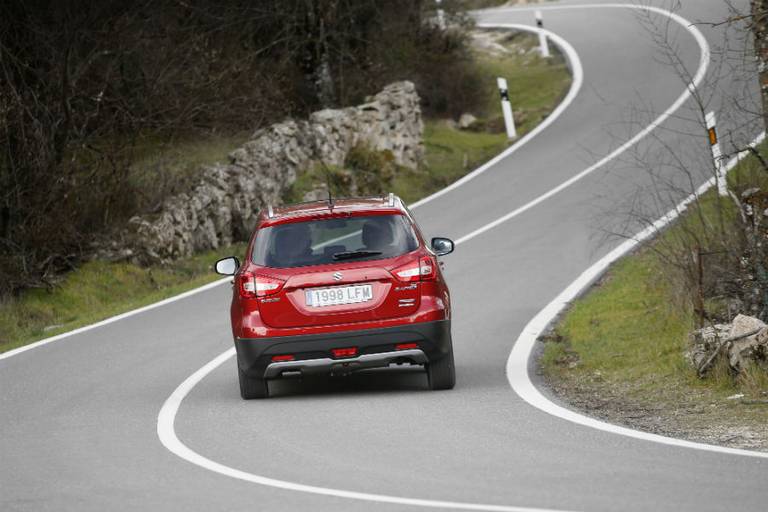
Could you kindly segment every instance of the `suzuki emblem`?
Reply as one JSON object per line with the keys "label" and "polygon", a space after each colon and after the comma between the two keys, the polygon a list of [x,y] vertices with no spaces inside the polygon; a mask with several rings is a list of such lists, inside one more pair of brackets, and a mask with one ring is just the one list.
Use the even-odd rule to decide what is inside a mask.
{"label": "suzuki emblem", "polygon": [[343,275],[339,272],[335,272],[332,276],[334,280],[339,281],[343,278]]}

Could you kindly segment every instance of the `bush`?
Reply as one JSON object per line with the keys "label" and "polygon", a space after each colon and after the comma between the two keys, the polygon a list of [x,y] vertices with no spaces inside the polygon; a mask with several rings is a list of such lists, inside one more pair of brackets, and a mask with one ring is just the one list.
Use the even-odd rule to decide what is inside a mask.
{"label": "bush", "polygon": [[344,167],[330,166],[316,163],[310,168],[299,174],[296,180],[283,196],[283,202],[292,203],[318,199],[323,200],[328,197],[328,185],[333,197],[380,196],[392,191],[395,175],[402,168],[396,164],[393,154],[389,151],[377,151],[364,144],[359,144],[350,150],[345,159]]}
{"label": "bush", "polygon": [[397,168],[394,157],[391,151],[376,151],[365,145],[359,144],[350,150],[345,159],[345,166],[351,170],[356,194],[364,196],[369,195],[381,195],[387,193],[391,190],[392,184]]}

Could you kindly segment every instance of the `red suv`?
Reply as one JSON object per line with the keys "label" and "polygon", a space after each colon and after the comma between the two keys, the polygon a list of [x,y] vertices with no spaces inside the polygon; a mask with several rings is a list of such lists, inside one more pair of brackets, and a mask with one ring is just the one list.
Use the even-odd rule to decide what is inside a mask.
{"label": "red suv", "polygon": [[268,397],[267,381],[296,373],[346,374],[358,370],[406,363],[425,366],[431,389],[450,389],[456,383],[450,327],[450,296],[437,257],[453,252],[454,242],[445,238],[433,238],[428,247],[409,210],[399,198],[391,194],[383,198],[361,198],[310,202],[268,209],[260,214],[242,266],[235,256],[222,259],[215,264],[216,273],[234,276],[231,322],[237,356],[241,396],[245,399]]}

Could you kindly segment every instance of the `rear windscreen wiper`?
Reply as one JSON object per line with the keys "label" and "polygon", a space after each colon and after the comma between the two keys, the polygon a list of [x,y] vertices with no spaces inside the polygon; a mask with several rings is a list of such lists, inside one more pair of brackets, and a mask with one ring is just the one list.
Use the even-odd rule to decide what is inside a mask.
{"label": "rear windscreen wiper", "polygon": [[379,255],[383,253],[379,251],[372,251],[361,250],[357,251],[349,251],[334,253],[332,257],[335,260],[340,260],[360,258],[371,256]]}

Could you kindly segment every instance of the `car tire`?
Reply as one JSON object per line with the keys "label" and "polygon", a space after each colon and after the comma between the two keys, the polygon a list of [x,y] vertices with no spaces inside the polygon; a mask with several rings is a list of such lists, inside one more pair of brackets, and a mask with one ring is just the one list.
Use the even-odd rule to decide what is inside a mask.
{"label": "car tire", "polygon": [[253,399],[267,398],[269,394],[267,382],[264,378],[253,378],[248,376],[238,365],[238,372],[240,391],[241,397],[246,400]]}
{"label": "car tire", "polygon": [[455,370],[452,346],[448,353],[440,359],[428,363],[426,368],[427,372],[429,386],[431,390],[443,390],[455,388]]}

